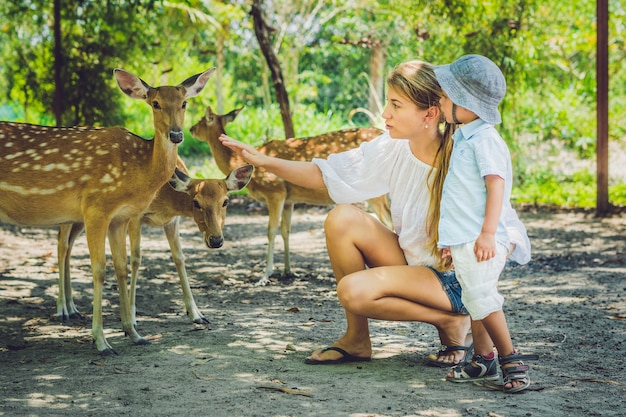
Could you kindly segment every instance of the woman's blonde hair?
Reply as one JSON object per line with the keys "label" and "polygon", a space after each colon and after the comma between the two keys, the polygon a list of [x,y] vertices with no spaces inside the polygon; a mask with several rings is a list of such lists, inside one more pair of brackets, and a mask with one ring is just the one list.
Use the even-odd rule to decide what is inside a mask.
{"label": "woman's blonde hair", "polygon": [[438,237],[438,225],[440,214],[440,205],[444,180],[448,170],[453,143],[452,138],[455,129],[454,125],[446,123],[439,102],[443,92],[436,78],[433,65],[419,60],[412,60],[400,64],[387,76],[387,85],[408,98],[422,111],[436,105],[440,110],[440,116],[439,124],[444,123],[444,130],[439,132],[441,140],[435,158],[435,162],[428,179],[430,194],[430,200],[426,222],[426,232],[429,238],[428,246],[432,253],[438,261],[436,268],[440,270],[450,269],[450,260],[442,260],[437,247]]}

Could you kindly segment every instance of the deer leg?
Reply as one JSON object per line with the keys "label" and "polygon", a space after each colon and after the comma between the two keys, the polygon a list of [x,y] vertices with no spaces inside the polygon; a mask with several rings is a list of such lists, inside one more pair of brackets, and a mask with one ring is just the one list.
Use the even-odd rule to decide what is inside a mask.
{"label": "deer leg", "polygon": [[131,274],[129,299],[130,307],[129,305],[133,326],[137,330],[136,315],[136,287],[138,275],[138,271],[141,265],[142,258],[140,246],[141,242],[141,217],[134,217],[129,221],[128,228],[128,233],[130,244],[130,258]]}
{"label": "deer leg", "polygon": [[127,282],[128,274],[126,243],[126,238],[128,221],[120,221],[118,222],[112,222],[109,226],[109,241],[112,259],[118,286],[120,313],[123,330],[135,344],[144,345],[151,343],[141,337],[135,329],[130,307],[130,298],[128,292],[128,286]]}
{"label": "deer leg", "polygon": [[284,276],[291,276],[290,257],[290,247],[289,243],[291,228],[291,221],[294,207],[294,203],[285,203],[284,206],[281,221],[281,235],[283,240],[284,246]]}
{"label": "deer leg", "polygon": [[71,275],[70,268],[71,252],[76,239],[82,232],[85,228],[84,223],[76,223],[72,225],[68,240],[68,244],[64,263],[65,277],[64,282],[67,311],[70,319],[81,319],[82,316],[74,304],[71,283]]}
{"label": "deer leg", "polygon": [[59,276],[58,283],[57,309],[56,316],[62,323],[70,319],[70,314],[67,302],[69,297],[71,300],[71,293],[67,294],[68,287],[71,289],[71,283],[68,285],[69,279],[70,281],[67,258],[69,258],[68,254],[69,250],[69,236],[72,228],[72,224],[64,224],[59,227],[57,248]]}
{"label": "deer leg", "polygon": [[170,247],[172,258],[178,272],[180,282],[187,314],[191,317],[194,323],[201,324],[209,324],[209,322],[203,315],[198,308],[195,302],[190,286],[186,270],[184,256],[180,242],[179,229],[179,217],[175,217],[173,221],[163,226]]}
{"label": "deer leg", "polygon": [[375,213],[380,221],[387,227],[391,230],[394,230],[391,214],[389,200],[387,195],[384,195],[368,200],[367,201],[369,209]]}
{"label": "deer leg", "polygon": [[260,286],[269,284],[269,278],[272,274],[273,270],[274,256],[274,246],[280,219],[282,215],[284,200],[279,202],[267,200],[269,218],[267,232],[268,244],[266,260],[266,270],[265,275],[254,286]]}
{"label": "deer leg", "polygon": [[99,213],[92,217],[96,219],[92,222],[86,221],[86,232],[87,240],[90,256],[93,279],[94,291],[93,306],[92,329],[92,335],[96,344],[97,349],[104,355],[118,355],[109,344],[104,336],[102,309],[103,287],[105,277],[106,267],[106,258],[105,247],[107,224],[105,221],[99,219],[100,215]]}

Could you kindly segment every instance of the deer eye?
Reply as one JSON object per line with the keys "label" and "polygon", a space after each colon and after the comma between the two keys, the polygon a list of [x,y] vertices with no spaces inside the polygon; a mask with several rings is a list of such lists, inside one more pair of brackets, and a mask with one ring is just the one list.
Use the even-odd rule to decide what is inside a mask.
{"label": "deer eye", "polygon": [[185,100],[182,104],[182,109],[186,109],[187,105],[187,103]]}
{"label": "deer eye", "polygon": [[223,206],[221,207],[227,207],[229,204],[229,200],[227,199],[223,202]]}
{"label": "deer eye", "polygon": [[161,108],[160,104],[156,101],[153,101],[152,105],[154,109],[161,109]]}
{"label": "deer eye", "polygon": [[194,208],[198,209],[202,208],[201,207],[198,201],[197,200],[193,200],[193,204]]}

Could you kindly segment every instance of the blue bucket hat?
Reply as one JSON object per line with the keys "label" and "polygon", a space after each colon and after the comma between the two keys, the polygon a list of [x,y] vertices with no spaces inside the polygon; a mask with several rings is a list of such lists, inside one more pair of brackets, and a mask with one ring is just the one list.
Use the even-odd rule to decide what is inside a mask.
{"label": "blue bucket hat", "polygon": [[471,54],[462,57],[450,64],[435,67],[434,71],[440,85],[446,94],[454,104],[466,108],[474,113],[485,122],[493,125],[501,123],[501,118],[498,107],[506,91],[506,81],[498,66],[491,60],[481,55]]}

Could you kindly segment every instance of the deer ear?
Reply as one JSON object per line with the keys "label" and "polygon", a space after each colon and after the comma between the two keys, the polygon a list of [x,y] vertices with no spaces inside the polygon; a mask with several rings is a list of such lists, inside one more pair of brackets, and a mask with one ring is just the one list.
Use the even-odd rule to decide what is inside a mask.
{"label": "deer ear", "polygon": [[172,176],[168,182],[171,187],[177,191],[182,192],[186,191],[189,184],[191,180],[191,178],[177,168],[176,168]]}
{"label": "deer ear", "polygon": [[200,93],[205,86],[211,76],[215,70],[215,68],[212,68],[202,73],[194,75],[195,76],[190,77],[181,83],[181,86],[185,88],[186,92],[185,97],[186,98],[194,97]]}
{"label": "deer ear", "polygon": [[231,171],[225,180],[228,192],[237,191],[243,189],[249,182],[251,178],[254,171],[254,166],[249,164],[237,168]]}
{"label": "deer ear", "polygon": [[114,75],[117,81],[119,88],[127,95],[132,98],[137,99],[146,99],[148,91],[152,88],[150,86],[138,77],[122,69],[116,68],[114,71]]}
{"label": "deer ear", "polygon": [[237,116],[243,108],[244,107],[241,107],[233,110],[226,115],[225,115],[224,119],[226,124],[232,122]]}

